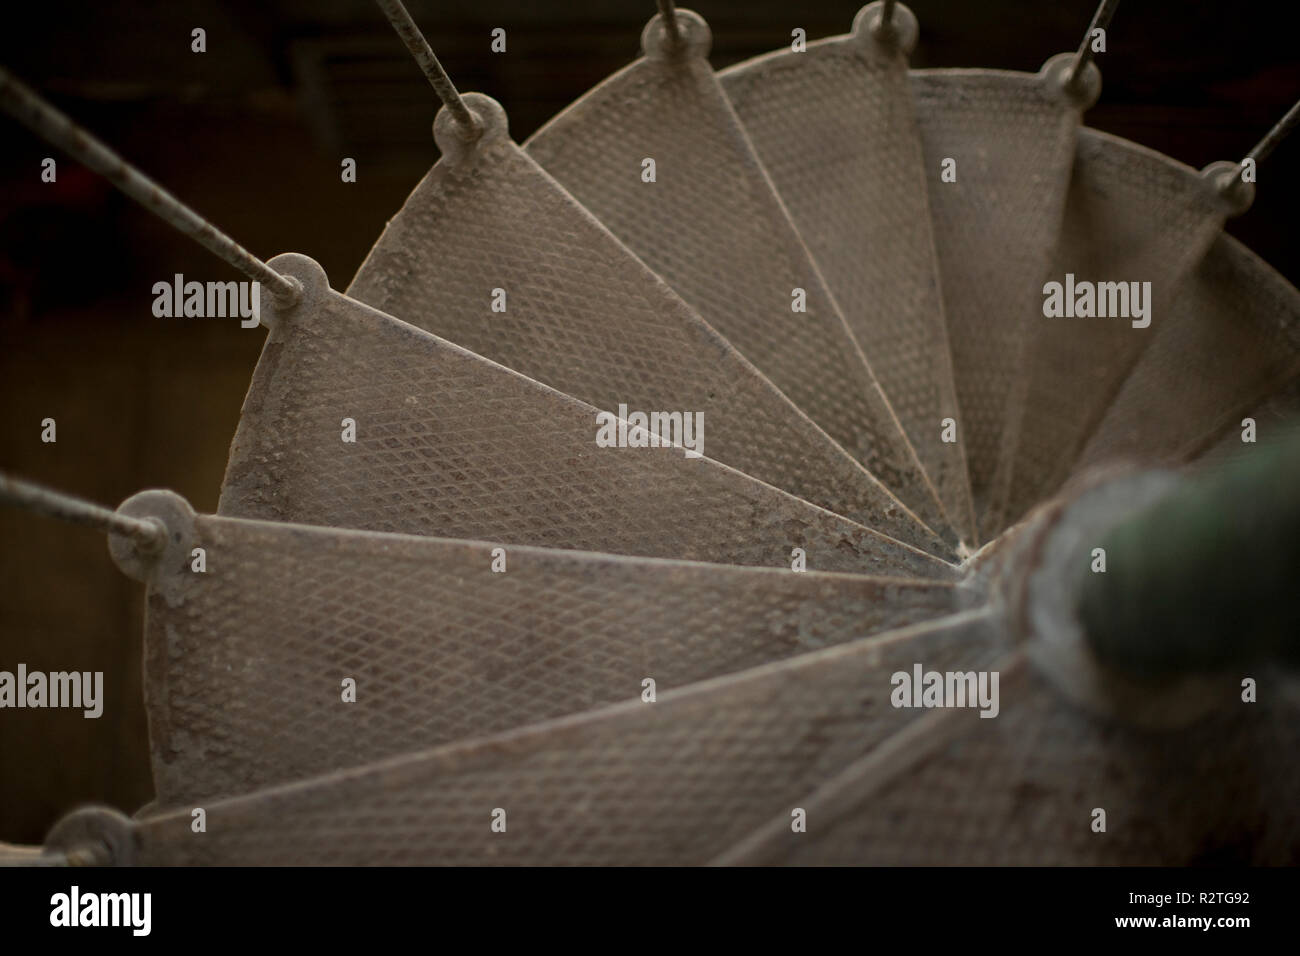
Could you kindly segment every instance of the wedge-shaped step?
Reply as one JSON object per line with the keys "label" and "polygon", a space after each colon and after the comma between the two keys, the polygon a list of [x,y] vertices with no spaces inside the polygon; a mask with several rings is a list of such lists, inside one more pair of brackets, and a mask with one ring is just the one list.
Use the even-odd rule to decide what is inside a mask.
{"label": "wedge-shaped step", "polygon": [[280,314],[263,310],[272,327],[250,386],[228,463],[219,511],[227,516],[739,564],[791,567],[791,548],[805,549],[809,568],[951,579],[953,566],[709,460],[687,457],[681,447],[598,447],[598,410],[333,291],[317,263],[292,253],[272,260],[275,267],[303,282],[305,293],[296,308]]}
{"label": "wedge-shaped step", "polygon": [[1153,325],[1154,338],[1132,370],[1076,463],[1076,470],[1116,458],[1157,463],[1189,460],[1226,427],[1239,442],[1242,420],[1251,409],[1287,381],[1300,376],[1300,291],[1235,239],[1221,234],[1172,304],[1167,318]]}
{"label": "wedge-shaped step", "polygon": [[1270,396],[1254,406],[1236,423],[1230,422],[1221,434],[1195,459],[1197,468],[1222,466],[1243,455],[1250,455],[1262,441],[1270,443],[1300,430],[1300,377],[1294,377]]}
{"label": "wedge-shaped step", "polygon": [[[524,145],[527,152],[811,418],[936,530],[950,525],[875,378],[741,128],[707,60],[711,40],[707,24],[693,12],[678,11],[685,42],[676,48],[666,39],[661,18],[656,15],[642,35],[644,57],[606,80],[553,119]],[[925,423],[937,443],[939,416]],[[807,132],[800,112],[799,133]]]}
{"label": "wedge-shaped step", "polygon": [[352,296],[608,412],[703,414],[708,456],[819,505],[936,553],[951,551],[860,464],[835,443],[509,139],[504,110],[492,99],[472,93],[466,100],[483,121],[484,133],[472,144],[461,140],[445,110],[435,128],[444,154],[385,229],[348,291]]}
{"label": "wedge-shaped step", "polygon": [[983,70],[913,71],[910,80],[921,139],[957,394],[965,433],[963,440],[982,539],[990,539],[1001,529],[986,519],[999,457],[1014,441],[1005,426],[1017,417],[1010,407],[1014,384],[1021,375],[1022,352],[1031,319],[1041,315],[1041,286],[1060,227],[1083,108],[1096,97],[1101,79],[1090,63],[1082,95],[1070,94],[1062,78],[1074,59],[1068,54],[1052,58],[1038,74]]}
{"label": "wedge-shaped step", "polygon": [[1163,326],[1180,318],[1171,307],[1190,272],[1207,252],[1234,206],[1220,191],[1217,179],[1226,171],[1217,163],[1202,173],[1134,143],[1088,129],[1080,131],[1064,221],[1051,267],[1039,297],[1039,311],[1031,326],[1022,374],[1024,385],[1015,451],[1000,463],[1007,476],[1006,499],[994,509],[998,527],[1015,520],[1059,487],[1136,362]]}
{"label": "wedge-shaped step", "polygon": [[[875,2],[858,13],[852,34],[809,43],[805,52],[776,52],[726,69],[717,75],[754,148],[816,262],[961,537],[970,543],[976,539],[964,447],[965,434],[956,398],[933,241],[922,152],[908,84],[905,46],[877,43],[870,27],[882,4]],[[903,6],[893,14],[903,22],[899,40],[915,39],[915,20]],[[955,441],[943,441],[949,419]]]}
{"label": "wedge-shaped step", "polygon": [[[172,552],[145,566],[148,588],[145,636],[145,688],[156,798],[164,806],[239,793],[470,737],[481,736],[635,697],[653,680],[656,692],[953,613],[974,601],[974,593],[958,585],[817,572],[746,568],[198,516],[174,493],[151,491],[127,500],[123,513],[161,519],[172,532]],[[206,574],[190,572],[192,549],[205,549]],[[344,680],[354,681],[355,702],[341,702]]]}
{"label": "wedge-shaped step", "polygon": [[[706,861],[897,731],[922,711],[889,706],[892,672],[911,672],[916,661],[940,670],[979,670],[1005,651],[988,617],[971,612],[661,694],[655,704],[635,700],[606,709],[206,805],[207,833],[193,834],[189,808],[140,821],[134,825],[135,862],[142,864],[399,864],[408,863],[633,864],[687,864]],[[963,715],[973,723],[993,723],[968,710]]]}
{"label": "wedge-shaped step", "polygon": [[[950,721],[933,720],[930,734],[911,741],[907,753],[875,768],[864,760],[855,773],[803,801],[820,810],[816,824],[810,808],[807,834],[779,833],[774,823],[724,858],[726,862],[755,864],[884,865],[1295,865],[1300,859],[1300,765],[1287,757],[1300,749],[1300,698],[1283,699],[1285,686],[1274,682],[1273,703],[1230,704],[1222,714],[1179,732],[1137,732],[1074,709],[1038,678],[1030,677],[1024,693],[1007,694],[999,718],[956,729]],[[1231,677],[1222,684],[1226,699],[1235,700],[1240,689]]]}

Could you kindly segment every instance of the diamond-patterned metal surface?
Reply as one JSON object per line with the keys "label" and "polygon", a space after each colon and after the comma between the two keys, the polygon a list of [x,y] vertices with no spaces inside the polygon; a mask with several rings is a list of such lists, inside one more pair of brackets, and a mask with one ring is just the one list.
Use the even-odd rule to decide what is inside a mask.
{"label": "diamond-patterned metal surface", "polygon": [[[885,775],[864,774],[820,799],[829,811],[817,818],[810,814],[807,834],[772,834],[742,858],[750,864],[889,865],[1295,865],[1300,859],[1300,767],[1289,758],[1300,746],[1299,695],[1243,708],[1236,679],[1224,680],[1223,691],[1228,712],[1178,733],[1139,732],[1076,710],[1031,672],[998,718],[960,728],[938,724],[930,740],[918,740],[910,756],[887,767]],[[1106,810],[1105,833],[1093,831],[1094,810]]]}
{"label": "diamond-patterned metal surface", "polygon": [[[206,549],[207,572],[159,568],[149,590],[145,643],[147,705],[157,802],[165,806],[229,795],[609,704],[641,695],[643,678],[653,678],[659,693],[696,681],[949,614],[976,600],[976,592],[955,585],[851,575],[735,567],[534,548],[478,542],[414,537],[199,516],[187,546]],[[342,703],[342,679],[356,681],[356,702]]]}
{"label": "diamond-patterned metal surface", "polygon": [[[1300,376],[1294,378],[1271,395],[1248,410],[1242,418],[1231,421],[1219,436],[1209,444],[1205,451],[1196,458],[1195,467],[1219,467],[1241,455],[1249,455],[1257,446],[1259,441],[1276,441],[1300,428]],[[1244,420],[1247,416],[1256,423],[1256,443],[1243,441]]]}
{"label": "diamond-patterned metal surface", "polygon": [[[1163,326],[1178,317],[1170,308],[1183,282],[1221,232],[1228,207],[1212,181],[1191,168],[1138,145],[1091,130],[1080,131],[1063,224],[1048,277],[1064,286],[1068,273],[1079,283],[1122,283],[1131,294],[1130,282],[1150,288],[1146,319],[1111,317],[1044,317],[1041,309],[1028,327],[1028,346],[1021,376],[1024,389],[1015,453],[1000,464],[1009,474],[1008,498],[994,507],[997,527],[1019,519],[1030,506],[1055,491],[1068,475],[1087,438],[1106,411],[1132,367]],[[1107,308],[1132,300],[1106,294]],[[1133,321],[1150,322],[1146,328],[1133,327]]]}
{"label": "diamond-patterned metal surface", "polygon": [[[1046,69],[1036,75],[985,70],[912,71],[909,76],[921,138],[957,396],[963,415],[965,453],[983,541],[1001,530],[985,519],[999,457],[1009,441],[1007,422],[1018,417],[1011,405],[1029,322],[1041,310],[1041,286],[1060,227],[1081,117],[1078,106],[1065,98],[1054,73]],[[956,160],[956,182],[942,181],[943,159]]]}
{"label": "diamond-patterned metal surface", "polygon": [[726,69],[717,75],[758,155],[809,249],[945,506],[950,522],[969,543],[976,538],[963,441],[942,442],[943,419],[954,419],[959,440],[965,433],[954,387],[921,147],[903,53],[879,47],[868,33],[869,16],[859,14],[852,35],[811,42],[804,53],[776,52]]}
{"label": "diamond-patterned metal surface", "polygon": [[[472,146],[458,142],[445,112],[440,141],[445,153],[387,226],[349,289],[348,294],[603,410],[684,411],[704,412],[706,455],[835,512],[942,555],[952,552],[899,502],[880,481],[830,439],[509,138],[504,111],[486,96],[468,98],[488,127]],[[492,289],[505,289],[507,312],[491,312]]]}
{"label": "diamond-patterned metal surface", "polygon": [[[985,616],[967,613],[662,694],[654,704],[636,701],[494,737],[458,744],[207,805],[207,833],[192,834],[188,809],[141,820],[136,827],[136,860],[141,864],[525,864],[684,864],[706,861],[912,720],[919,711],[889,707],[890,674],[920,661],[939,669],[981,669],[1007,649]],[[506,812],[506,832],[492,832],[493,810]]]}
{"label": "diamond-patterned metal surface", "polygon": [[[684,54],[666,50],[659,17],[650,22],[642,41],[647,54],[591,90],[531,137],[524,149],[811,418],[933,528],[944,532],[952,523],[942,509],[873,374],[755,154],[706,59],[709,46],[708,26],[694,14],[678,13],[687,37]],[[654,158],[657,181],[647,184],[641,177],[643,158]],[[804,290],[806,311],[793,312],[795,288]],[[940,418],[925,423],[937,440]],[[888,367],[895,355],[879,356]]]}
{"label": "diamond-patterned metal surface", "polygon": [[[158,800],[132,820],[99,808],[70,814],[49,835],[44,862],[243,865],[446,864],[1298,864],[1300,851],[1300,681],[1259,663],[1259,702],[1242,696],[1241,674],[1184,671],[1165,684],[1147,683],[1103,654],[1078,574],[1093,537],[1165,496],[1179,479],[1149,470],[1104,482],[1086,469],[1119,458],[1193,463],[1202,472],[1251,453],[1237,421],[1256,417],[1261,442],[1300,423],[1300,293],[1221,230],[1251,198],[1229,163],[1201,172],[1079,124],[1101,81],[1094,65],[1067,84],[1071,55],[1053,57],[1038,75],[969,70],[907,72],[916,19],[901,6],[892,33],[876,33],[879,2],[861,10],[851,33],[711,73],[704,22],[682,10],[685,48],[670,49],[656,17],[643,38],[646,56],[596,88],[519,149],[496,102],[470,94],[482,135],[462,140],[444,110],[434,125],[442,155],[374,248],[346,297],[304,256],[273,260],[296,303],[267,305],[268,337],[235,434],[218,516],[198,516],[174,493],[141,492],[112,515],[80,503],[66,513],[110,527],[110,553],[126,573],[147,582],[146,699]],[[598,411],[619,408],[705,413],[705,458],[676,447],[601,448]],[[1151,282],[1149,330],[1121,318],[1043,318],[1043,282]],[[916,671],[1002,676],[992,701],[895,700],[896,678]],[[788,312],[792,287],[807,289],[807,313]],[[945,418],[957,419],[957,442],[940,441]],[[190,809],[203,804],[207,830],[195,833]],[[643,158],[656,159],[656,181],[640,179]],[[1034,521],[999,534],[1033,504]]]}
{"label": "diamond-patterned metal surface", "polygon": [[1196,270],[1188,278],[1170,309],[1168,320],[1153,324],[1154,338],[1128,376],[1081,454],[1077,467],[1088,467],[1113,458],[1157,463],[1187,460],[1201,451],[1209,440],[1225,428],[1239,442],[1240,422],[1254,406],[1285,383],[1300,376],[1300,292],[1230,235],[1220,235]]}
{"label": "diamond-patterned metal surface", "polygon": [[[272,262],[307,286],[302,302],[289,314],[275,317],[244,406],[218,508],[222,515],[391,532],[412,533],[739,564],[790,567],[790,549],[802,546],[816,569],[953,578],[955,567],[711,461],[687,458],[680,448],[604,448],[596,446],[597,410],[329,289],[323,272],[308,258],[288,254]],[[346,417],[356,422],[356,442],[343,443],[341,424]],[[776,426],[749,434],[756,443],[782,433]],[[781,450],[794,463],[797,451]]]}

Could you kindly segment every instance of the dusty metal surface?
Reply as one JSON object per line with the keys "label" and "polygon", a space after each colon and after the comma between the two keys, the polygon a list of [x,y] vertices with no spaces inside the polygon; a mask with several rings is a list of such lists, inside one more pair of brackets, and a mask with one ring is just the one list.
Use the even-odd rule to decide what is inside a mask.
{"label": "dusty metal surface", "polygon": [[[880,45],[870,33],[871,18],[881,8],[879,2],[860,11],[850,35],[811,42],[804,53],[776,52],[726,69],[717,75],[776,190],[807,245],[943,503],[950,522],[968,543],[976,538],[963,441],[942,442],[943,420],[954,419],[959,437],[966,436],[955,392],[927,195],[926,174],[908,81],[905,52],[896,45]],[[915,35],[915,20],[903,6],[894,15],[904,19],[903,38]]]}
{"label": "dusty metal surface", "polygon": [[[852,780],[834,792],[817,795],[826,812],[807,834],[773,833],[735,861],[752,864],[889,865],[1295,865],[1300,859],[1300,765],[1278,757],[1300,749],[1300,698],[1237,707],[1225,716],[1178,733],[1148,733],[1101,721],[1065,703],[1042,679],[1026,671],[1023,691],[1010,696],[1000,718],[959,727],[938,723],[930,740],[915,740],[910,758]],[[1106,810],[1106,833],[1092,832],[1093,808]],[[813,794],[796,803],[815,803]],[[1234,681],[1224,691],[1234,697]]]}
{"label": "dusty metal surface", "polygon": [[[1019,416],[1010,408],[1029,322],[1041,312],[1041,286],[1058,233],[1068,188],[1082,106],[1095,97],[1100,81],[1094,65],[1088,67],[1095,80],[1082,102],[1065,94],[1061,75],[1073,59],[1069,54],[1053,57],[1039,74],[978,70],[913,71],[909,76],[921,138],[958,402],[963,413],[964,445],[982,541],[993,537],[1000,528],[985,519],[998,461],[1014,447],[1006,424]],[[956,182],[942,182],[943,159],[956,159]]]}
{"label": "dusty metal surface", "polygon": [[[187,528],[180,564],[154,566],[149,575],[145,637],[146,700],[157,803],[166,806],[225,796],[635,698],[650,677],[660,693],[697,681],[949,614],[976,601],[976,593],[953,584],[681,562],[198,516]],[[139,495],[124,506],[131,514],[167,516],[170,510]],[[207,571],[192,574],[187,559],[193,546],[206,549]],[[341,680],[356,681],[356,703],[341,703]]]}
{"label": "dusty metal surface", "polygon": [[[889,706],[890,674],[920,661],[938,669],[987,667],[1006,648],[986,616],[971,613],[879,636],[660,695],[656,703],[632,702],[491,738],[471,741],[207,805],[207,833],[192,833],[188,808],[139,821],[135,827],[135,861],[141,864],[484,864],[688,864],[707,860],[923,713]],[[506,832],[492,832],[493,813],[505,810]],[[972,724],[997,724],[967,710],[963,716]]]}
{"label": "dusty metal surface", "polygon": [[[510,141],[499,106],[471,96],[472,122],[440,114],[437,136],[446,153],[381,239],[356,286],[420,321],[421,329],[332,291],[316,263],[295,255],[260,264],[282,287],[233,449],[219,516],[198,516],[171,493],[143,492],[114,513],[11,485],[5,498],[110,528],[110,552],[126,572],[148,581],[146,659],[150,729],[162,811],[79,810],[54,827],[44,852],[0,847],[21,862],[179,864],[1300,863],[1300,766],[1285,759],[1300,743],[1300,682],[1271,669],[1278,656],[1235,656],[1261,677],[1261,703],[1242,704],[1239,674],[1206,671],[1222,629],[1188,614],[1150,646],[1168,668],[1158,683],[1133,645],[1173,617],[1129,612],[1156,591],[1167,608],[1184,594],[1195,508],[1116,530],[1126,512],[1167,495],[1174,476],[1149,470],[1089,487],[1085,477],[961,570],[911,545],[950,553],[877,479],[914,490],[910,461],[869,474]],[[733,70],[734,94],[802,206],[795,219],[816,240],[841,228],[843,280],[896,378],[912,431],[960,397],[967,413],[955,447],[920,447],[961,530],[991,534],[1062,480],[1097,421],[1102,458],[1134,445],[1150,456],[1187,457],[1227,428],[1200,466],[1246,454],[1231,419],[1247,408],[1271,429],[1298,403],[1296,292],[1219,234],[1230,202],[1195,173],[1154,154],[1076,128],[1098,76],[1057,57],[1036,77],[973,70],[911,75],[861,29],[794,59],[779,53]],[[778,328],[740,323],[812,265],[687,29],[670,35],[674,62],[638,62],[539,137],[595,142],[564,175],[707,314],[711,311],[837,428],[859,421],[838,392],[846,354],[833,329],[834,292],[807,284],[823,332],[810,353],[783,349]],[[1045,325],[1041,283],[1068,272],[1083,280],[1153,281],[1152,327]],[[707,413],[708,457],[690,460],[679,448],[599,448],[597,405]],[[1255,650],[1290,651],[1294,624],[1259,609],[1287,588],[1295,536],[1270,528],[1287,553],[1270,576],[1204,561],[1193,587],[1227,584],[1255,607],[1210,616],[1257,628]],[[996,721],[953,703],[898,707],[894,677],[914,670],[1002,674]],[[819,189],[858,168],[825,147],[836,139],[889,169],[858,170],[857,214],[905,235],[908,261],[896,276]],[[1222,489],[1242,506],[1204,509],[1254,549],[1268,520],[1262,481]],[[666,170],[693,168],[692,187],[641,209],[636,153],[652,150]],[[815,136],[777,135],[776,117],[802,96]],[[569,391],[568,395],[426,331],[444,332]],[[1117,580],[1086,576],[1091,547],[1106,542]],[[714,283],[703,263],[753,275],[748,286]],[[761,215],[764,234],[728,243],[728,232]],[[977,519],[958,460],[965,449],[980,500]],[[916,28],[908,13],[891,34],[902,51]],[[716,232],[671,232],[694,212]],[[627,160],[629,199],[608,178]],[[205,804],[207,831],[194,833],[190,807]],[[793,547],[805,549],[810,573],[791,572]],[[807,809],[807,833],[791,831],[791,809]],[[943,183],[939,159],[952,156],[958,179]],[[836,359],[836,376],[823,374],[816,351]],[[1134,554],[1161,565],[1140,579]],[[813,141],[825,167],[799,159]],[[512,305],[490,310],[498,285]]]}
{"label": "dusty metal surface", "polygon": [[[1295,376],[1271,394],[1230,418],[1220,431],[1204,440],[1187,467],[1195,473],[1211,472],[1233,467],[1241,460],[1256,457],[1261,443],[1283,440],[1300,432],[1300,376]],[[1246,427],[1247,419],[1252,425],[1253,441],[1247,441]]]}
{"label": "dusty metal surface", "polygon": [[[710,39],[707,25],[695,13],[679,12],[688,37],[684,48],[667,48],[658,16],[648,24],[642,40],[644,56],[595,87],[531,137],[523,148],[534,159],[811,418],[937,531],[965,527],[945,515],[874,375],[751,146],[708,63]],[[807,142],[810,112],[819,117],[825,106],[784,113],[786,129]],[[656,160],[656,182],[642,182],[642,159]],[[806,311],[793,312],[792,290],[804,289]],[[942,414],[924,423],[937,444]],[[896,356],[880,355],[887,368]]]}
{"label": "dusty metal surface", "polygon": [[[1172,306],[1180,287],[1220,233],[1232,205],[1220,193],[1214,178],[1138,145],[1091,130],[1080,131],[1064,219],[1046,279],[1065,285],[1068,273],[1079,283],[1121,283],[1124,295],[1098,293],[1097,309],[1128,305],[1129,314],[1116,317],[1043,316],[1041,290],[1038,313],[1027,329],[1029,337],[1021,374],[1023,393],[1017,402],[1021,422],[1013,430],[1018,442],[1014,454],[999,464],[1005,477],[1006,497],[993,505],[996,528],[1018,519],[1032,504],[1057,490],[1137,360],[1163,326],[1179,318]],[[1144,317],[1133,316],[1135,282],[1146,312]]]}
{"label": "dusty metal surface", "polygon": [[[459,139],[446,112],[436,133],[444,154],[392,219],[353,281],[348,294],[588,403],[613,412],[623,402],[630,410],[704,412],[707,455],[797,496],[943,556],[952,552],[896,499],[881,481],[840,448],[510,139],[503,109],[487,97],[469,93],[465,99],[485,123],[483,135],[471,145]],[[491,312],[493,289],[505,290],[506,312]]]}
{"label": "dusty metal surface", "polygon": [[[1098,628],[1088,592],[1126,588],[1130,578],[1168,573],[1169,530],[1151,541],[1151,521],[1173,520],[1174,535],[1187,523],[1209,520],[1249,526],[1251,520],[1186,506],[1201,494],[1239,496],[1242,481],[1269,475],[1283,479],[1300,443],[1294,442],[1269,464],[1246,466],[1231,486],[1154,470],[1131,470],[1099,476],[1083,490],[1058,499],[1001,540],[1011,542],[997,560],[1010,575],[999,605],[1007,610],[1003,626],[1019,635],[1020,661],[1002,665],[1002,712],[985,726],[961,724],[955,711],[934,710],[796,802],[808,811],[810,841],[777,814],[718,856],[714,863],[754,865],[1133,865],[1280,864],[1300,861],[1300,767],[1276,758],[1300,744],[1300,679],[1284,670],[1293,645],[1291,624],[1254,609],[1237,615],[1274,628],[1265,641],[1272,652],[1266,660],[1245,652],[1236,633],[1202,622],[1190,625],[1186,597],[1157,593],[1138,602],[1148,621],[1139,629]],[[1189,566],[1191,586],[1209,587],[1229,576],[1213,562],[1243,560],[1243,541],[1189,545],[1184,535],[1182,563]],[[1097,653],[1107,643],[1141,659],[1165,661],[1158,675]],[[1268,706],[1242,701],[1242,673],[1254,675],[1269,691]],[[1089,573],[1092,546],[1108,544],[1109,574]],[[1135,605],[1119,592],[1103,609],[1114,623]],[[1267,581],[1262,607],[1287,592],[1277,578]],[[1123,546],[1111,538],[1115,530],[1140,536]],[[1105,810],[1105,832],[1094,831],[1096,809]],[[1238,503],[1227,510],[1248,512],[1255,506]],[[1275,544],[1294,548],[1276,531]]]}
{"label": "dusty metal surface", "polygon": [[1300,376],[1300,294],[1287,280],[1226,233],[1217,238],[1203,260],[1186,279],[1165,320],[1153,325],[1155,336],[1127,377],[1078,459],[1076,470],[1115,458],[1151,462],[1186,460],[1201,451],[1210,439],[1225,429],[1239,445],[1240,422],[1253,407],[1288,381]]}
{"label": "dusty metal surface", "polygon": [[[319,267],[307,257],[288,255],[275,258],[276,267],[299,278],[305,287],[301,303],[291,311],[268,313],[272,326],[245,402],[223,485],[219,514],[378,531],[506,541],[512,543],[789,568],[791,547],[804,547],[816,569],[942,578],[955,576],[955,567],[704,458],[688,459],[680,447],[606,448],[596,446],[597,410],[333,291]],[[341,441],[344,418],[356,422],[356,443]],[[762,429],[747,435],[752,442],[780,434]],[[771,444],[768,451],[794,457],[792,450]]]}

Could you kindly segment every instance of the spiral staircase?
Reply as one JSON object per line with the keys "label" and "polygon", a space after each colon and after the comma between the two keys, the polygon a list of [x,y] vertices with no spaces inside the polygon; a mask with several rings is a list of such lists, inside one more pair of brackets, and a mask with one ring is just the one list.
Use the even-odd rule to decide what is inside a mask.
{"label": "spiral staircase", "polygon": [[[143,491],[121,505],[108,543],[120,567],[146,586],[145,687],[156,800],[133,815],[86,807],[61,820],[32,861],[131,864],[1167,864],[1300,862],[1300,692],[1273,607],[1287,601],[1285,573],[1232,613],[1198,625],[1196,607],[1222,583],[1211,556],[1288,563],[1296,453],[1287,429],[1300,407],[1300,294],[1222,228],[1254,198],[1241,163],[1216,163],[1202,171],[1082,124],[1102,87],[1088,47],[1048,59],[1040,73],[908,69],[919,23],[904,5],[876,2],[862,9],[849,32],[713,72],[706,21],[670,4],[644,28],[642,54],[518,145],[494,99],[454,91],[433,129],[442,156],[391,219],[344,294],[311,258],[287,253],[268,263],[294,290],[263,305],[268,336],[246,397],[215,515],[197,514],[173,492]],[[1149,283],[1148,326],[1126,316],[1044,317],[1045,282]],[[647,441],[632,422],[624,448],[595,442],[601,411],[702,415],[699,449]],[[993,676],[994,700],[899,703],[897,688],[924,673]],[[1215,516],[1232,515],[1173,556],[1150,543]]]}

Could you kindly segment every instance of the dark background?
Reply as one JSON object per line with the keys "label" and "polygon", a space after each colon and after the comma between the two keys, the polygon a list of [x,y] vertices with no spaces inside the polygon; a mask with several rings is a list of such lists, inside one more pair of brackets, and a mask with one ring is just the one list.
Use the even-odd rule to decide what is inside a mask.
{"label": "dark background", "polygon": [[[380,12],[366,0],[71,2],[10,3],[0,17],[0,61],[261,257],[292,250],[312,255],[342,289],[387,221],[437,155],[429,130],[437,101]],[[200,281],[241,278],[67,158],[0,115],[0,467],[111,505],[144,487],[172,487],[201,511],[215,510],[228,447],[264,334],[229,321],[154,319],[151,286],[179,272]],[[104,801],[131,812],[152,796],[139,674],[142,590],[111,564],[102,534],[7,511],[0,514],[0,669],[104,670],[106,705],[99,721],[66,711],[0,710],[0,840],[38,842],[54,819],[81,801]],[[1217,159],[1239,159],[1300,94],[1290,5],[1126,0],[1109,30],[1102,100],[1087,116],[1088,124],[1138,141],[1198,168]],[[461,89],[485,91],[505,105],[518,142],[600,79],[634,58],[653,0],[545,3],[526,0],[414,0],[408,6]],[[1093,0],[913,0],[922,31],[913,66],[976,66],[1035,71],[1049,55],[1076,47],[1093,11]],[[712,25],[715,68],[788,44],[792,27],[804,27],[810,39],[847,31],[859,4],[848,0],[701,0],[691,5]],[[1263,165],[1255,208],[1227,227],[1295,282],[1300,260],[1290,229],[1297,206],[1298,136]],[[507,29],[508,53],[491,54],[488,34],[495,26]],[[40,183],[40,161],[58,159],[58,184]],[[58,444],[41,444],[39,422],[57,419]],[[357,159],[358,183],[340,183],[340,160]],[[193,27],[207,30],[207,53],[189,52]]]}

